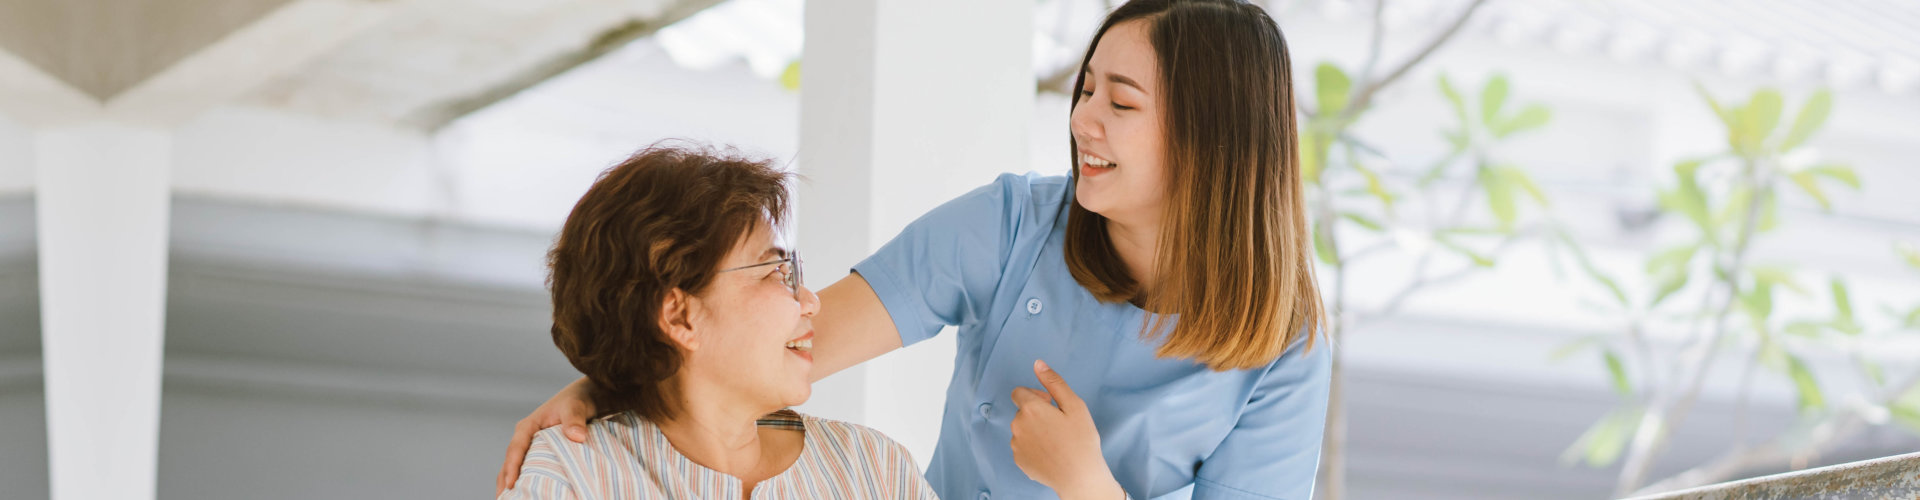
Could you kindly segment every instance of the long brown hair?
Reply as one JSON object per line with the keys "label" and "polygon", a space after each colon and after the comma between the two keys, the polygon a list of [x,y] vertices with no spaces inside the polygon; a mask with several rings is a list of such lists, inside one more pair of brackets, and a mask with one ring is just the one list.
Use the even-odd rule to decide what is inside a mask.
{"label": "long brown hair", "polygon": [[[1256,368],[1274,361],[1303,333],[1308,349],[1325,318],[1314,276],[1300,163],[1289,57],[1285,41],[1275,22],[1260,7],[1234,0],[1131,0],[1111,13],[1094,36],[1081,66],[1086,67],[1102,36],[1117,23],[1144,19],[1159,64],[1166,135],[1167,199],[1153,265],[1160,283],[1149,294],[1128,274],[1109,240],[1106,218],[1070,201],[1065,252],[1068,268],[1077,281],[1104,302],[1138,302],[1152,313],[1141,334],[1150,339],[1164,331],[1168,313],[1180,315],[1156,353],[1157,357],[1190,358],[1216,370]],[[1085,71],[1076,79],[1076,89],[1084,89]],[[1077,142],[1071,151],[1078,162]]]}

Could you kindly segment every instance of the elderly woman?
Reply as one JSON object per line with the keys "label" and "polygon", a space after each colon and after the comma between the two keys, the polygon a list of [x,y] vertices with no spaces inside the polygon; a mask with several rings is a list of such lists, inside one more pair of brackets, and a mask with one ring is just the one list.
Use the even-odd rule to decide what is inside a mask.
{"label": "elderly woman", "polygon": [[810,395],[812,319],[820,306],[817,296],[801,285],[799,257],[774,237],[787,208],[786,176],[767,163],[698,150],[655,146],[604,172],[573,209],[548,257],[556,345],[594,387],[594,404],[602,413],[589,426],[584,444],[561,437],[559,427],[539,431],[516,482],[499,498],[814,498],[933,499],[934,495],[905,448],[875,431],[858,425],[806,416],[784,408],[804,402]]}

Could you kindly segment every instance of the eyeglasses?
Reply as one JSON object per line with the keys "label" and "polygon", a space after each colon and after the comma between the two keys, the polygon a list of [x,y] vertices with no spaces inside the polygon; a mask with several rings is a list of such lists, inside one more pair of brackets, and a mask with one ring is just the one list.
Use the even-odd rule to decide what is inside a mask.
{"label": "eyeglasses", "polygon": [[792,291],[796,300],[800,300],[800,286],[803,282],[802,262],[797,251],[790,251],[784,259],[777,260],[744,266],[720,270],[721,273],[756,268],[773,265],[782,266],[780,270],[784,276],[782,283]]}

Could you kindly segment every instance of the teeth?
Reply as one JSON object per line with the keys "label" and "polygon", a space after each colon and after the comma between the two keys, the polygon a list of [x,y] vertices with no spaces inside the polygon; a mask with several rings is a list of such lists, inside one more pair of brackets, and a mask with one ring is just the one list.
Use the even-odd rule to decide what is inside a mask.
{"label": "teeth", "polygon": [[808,340],[795,341],[791,341],[786,344],[787,348],[810,351],[812,344],[812,339],[806,339]]}
{"label": "teeth", "polygon": [[1114,164],[1110,162],[1090,155],[1082,154],[1083,162],[1091,166],[1098,167],[1109,167]]}

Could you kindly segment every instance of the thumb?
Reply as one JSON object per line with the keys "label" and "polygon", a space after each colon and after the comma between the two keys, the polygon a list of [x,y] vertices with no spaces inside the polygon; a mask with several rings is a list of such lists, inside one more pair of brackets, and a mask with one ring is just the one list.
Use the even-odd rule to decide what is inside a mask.
{"label": "thumb", "polygon": [[567,424],[564,428],[564,433],[568,439],[578,443],[585,443],[588,437],[585,426],[577,424]]}
{"label": "thumb", "polygon": [[589,435],[587,424],[591,411],[585,404],[574,404],[563,407],[561,418],[562,431],[567,438],[577,443],[585,443]]}
{"label": "thumb", "polygon": [[1036,360],[1034,367],[1037,378],[1046,389],[1050,396],[1065,410],[1070,404],[1076,407],[1083,404],[1061,375],[1056,372],[1042,360]]}

